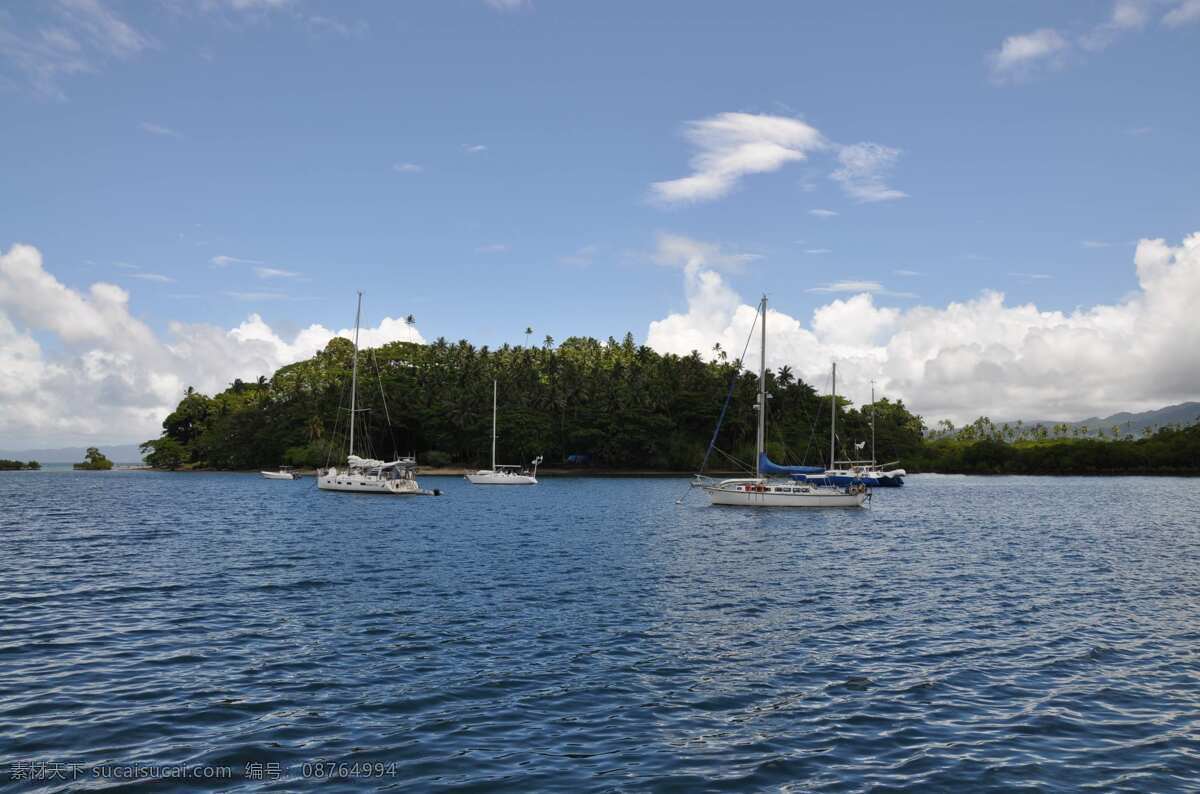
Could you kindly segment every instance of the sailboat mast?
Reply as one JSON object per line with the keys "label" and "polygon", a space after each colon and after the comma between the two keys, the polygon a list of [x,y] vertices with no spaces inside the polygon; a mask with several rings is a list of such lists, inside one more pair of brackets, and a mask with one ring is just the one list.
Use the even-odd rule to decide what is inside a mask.
{"label": "sailboat mast", "polygon": [[836,381],[836,361],[832,366],[831,423],[830,462],[830,469],[835,469],[836,425],[836,408],[837,404]]}
{"label": "sailboat mast", "polygon": [[765,369],[766,351],[766,330],[767,296],[763,295],[760,308],[761,338],[759,384],[759,411],[757,433],[756,477],[762,477],[762,460],[765,450],[766,396]]}
{"label": "sailboat mast", "polygon": [[493,421],[492,444],[492,470],[495,471],[496,467],[496,442],[497,420],[497,380],[493,380]]}
{"label": "sailboat mast", "polygon": [[871,388],[871,459],[872,465],[876,464],[875,439],[875,404],[874,381],[871,381]]}
{"label": "sailboat mast", "polygon": [[352,381],[349,438],[349,455],[354,455],[354,438],[356,407],[357,375],[357,367],[359,336],[359,329],[361,313],[362,292],[359,290],[356,314],[353,361],[352,368]]}

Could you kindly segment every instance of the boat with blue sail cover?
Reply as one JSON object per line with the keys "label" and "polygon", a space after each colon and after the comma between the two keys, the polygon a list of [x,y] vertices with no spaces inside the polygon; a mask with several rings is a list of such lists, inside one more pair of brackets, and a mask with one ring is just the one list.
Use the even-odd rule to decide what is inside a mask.
{"label": "boat with blue sail cover", "polygon": [[[836,460],[836,430],[837,410],[836,387],[836,362],[832,369],[832,399],[830,452],[831,468],[809,472],[799,472],[793,475],[796,479],[815,484],[845,486],[860,482],[872,487],[902,487],[906,470],[897,467],[898,461],[879,465],[875,457],[875,394],[873,381],[871,392],[871,458],[867,460]],[[856,450],[861,449],[865,442],[854,445]]]}

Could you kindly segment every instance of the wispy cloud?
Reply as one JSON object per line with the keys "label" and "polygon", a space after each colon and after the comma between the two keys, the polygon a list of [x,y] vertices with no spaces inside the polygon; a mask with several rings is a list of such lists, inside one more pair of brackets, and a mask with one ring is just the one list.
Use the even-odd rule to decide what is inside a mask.
{"label": "wispy cloud", "polygon": [[260,260],[253,260],[224,255],[216,255],[210,259],[210,263],[218,267],[225,267],[234,264],[265,265],[266,263]]}
{"label": "wispy cloud", "polygon": [[694,173],[685,177],[652,183],[651,199],[664,204],[691,203],[719,198],[734,189],[742,178],[748,175],[775,171],[788,163],[806,159],[810,153],[827,145],[823,137],[815,128],[797,119],[779,116],[727,112],[705,119],[689,122],[684,126],[684,138],[697,150],[689,162]]}
{"label": "wispy cloud", "polygon": [[276,301],[289,300],[290,296],[283,292],[261,291],[226,291],[226,295],[240,301],[250,302],[253,301]]}
{"label": "wispy cloud", "polygon": [[872,293],[881,292],[884,288],[880,282],[868,280],[841,280],[810,288],[805,291],[812,293],[851,293],[868,292]]}
{"label": "wispy cloud", "polygon": [[1045,280],[1053,278],[1050,274],[1037,273],[1015,272],[1008,272],[1009,276],[1026,280]]}
{"label": "wispy cloud", "polygon": [[176,279],[160,274],[147,272],[143,273],[132,273],[129,277],[159,283],[173,283]]}
{"label": "wispy cloud", "polygon": [[838,158],[842,166],[831,174],[831,178],[839,183],[845,193],[860,202],[878,202],[906,198],[907,194],[888,186],[885,181],[887,175],[893,167],[900,154],[899,150],[869,142],[839,147]]}
{"label": "wispy cloud", "polygon": [[820,208],[810,209],[807,213],[813,216],[824,219],[825,218],[829,218],[837,216],[839,213],[832,210]]}
{"label": "wispy cloud", "polygon": [[362,20],[357,20],[353,23],[346,23],[334,18],[320,15],[309,15],[306,21],[310,29],[316,33],[329,33],[348,38],[365,36],[369,29],[366,22]]}
{"label": "wispy cloud", "polygon": [[153,135],[179,138],[183,137],[176,131],[166,126],[144,121],[139,124],[139,128],[148,133]]}
{"label": "wispy cloud", "polygon": [[471,154],[482,153],[488,149],[487,145],[479,144],[463,144],[462,147],[465,153]]}
{"label": "wispy cloud", "polygon": [[814,255],[820,255],[825,254],[832,253],[832,249],[826,248],[811,248],[804,251],[805,254]]}
{"label": "wispy cloud", "polygon": [[988,56],[993,79],[997,82],[1008,82],[1021,80],[1030,77],[1040,66],[1060,64],[1063,55],[1070,49],[1071,45],[1059,32],[1051,28],[1043,28],[1029,33],[1010,36],[1003,41],[999,49]]}
{"label": "wispy cloud", "polygon": [[598,249],[595,245],[588,245],[577,249],[575,253],[563,256],[558,259],[561,264],[578,267],[585,267],[590,266]]}
{"label": "wispy cloud", "polygon": [[823,294],[844,293],[852,293],[856,294],[867,293],[900,298],[917,298],[916,293],[890,290],[884,287],[880,282],[872,280],[861,280],[849,279],[836,281],[807,289],[806,292]]}
{"label": "wispy cloud", "polygon": [[898,269],[892,271],[894,275],[905,277],[918,277],[923,275],[921,272],[908,269]]}
{"label": "wispy cloud", "polygon": [[1081,245],[1085,248],[1094,249],[1098,249],[1110,247],[1111,243],[1103,241],[1091,240],[1082,240]]}
{"label": "wispy cloud", "polygon": [[492,243],[490,244],[480,245],[474,250],[478,253],[498,253],[507,252],[509,249],[509,245],[502,243]]}
{"label": "wispy cloud", "polygon": [[1200,0],[1184,0],[1163,16],[1163,23],[1170,27],[1178,27],[1200,21]]}
{"label": "wispy cloud", "polygon": [[268,267],[260,267],[254,267],[254,271],[258,277],[263,279],[284,278],[295,278],[301,275],[296,272],[278,268]]}
{"label": "wispy cloud", "polygon": [[409,162],[401,162],[399,163],[395,163],[392,167],[394,171],[401,173],[419,173],[423,171],[423,167],[415,163]]}
{"label": "wispy cloud", "polygon": [[35,16],[44,11],[44,18],[18,29],[9,14],[0,14],[0,57],[9,61],[26,77],[35,92],[45,97],[60,99],[66,98],[59,84],[63,78],[78,74],[98,71],[101,64],[110,59],[129,59],[155,44],[153,40],[135,29],[98,0],[59,0],[54,3],[32,3],[27,7]]}
{"label": "wispy cloud", "polygon": [[1143,136],[1148,135],[1153,132],[1153,128],[1149,126],[1140,126],[1127,129],[1126,134],[1133,136]]}
{"label": "wispy cloud", "polygon": [[681,267],[690,272],[697,272],[701,267],[713,270],[735,272],[739,271],[751,262],[761,259],[761,255],[750,253],[729,253],[716,244],[701,241],[681,235],[666,233],[659,233],[657,239],[657,249],[651,257],[656,264],[671,267]]}
{"label": "wispy cloud", "polygon": [[484,0],[485,5],[493,10],[504,13],[509,13],[533,10],[533,0]]}

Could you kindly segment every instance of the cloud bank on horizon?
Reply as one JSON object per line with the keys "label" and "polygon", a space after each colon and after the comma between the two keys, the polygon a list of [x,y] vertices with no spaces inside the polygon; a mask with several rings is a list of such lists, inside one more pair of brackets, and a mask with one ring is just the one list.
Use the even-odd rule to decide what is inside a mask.
{"label": "cloud bank on horizon", "polygon": [[[352,338],[352,329],[332,330],[316,323],[287,338],[271,328],[257,313],[230,330],[207,324],[170,323],[168,337],[163,339],[131,312],[128,292],[104,281],[92,284],[86,293],[68,288],[44,268],[41,254],[34,246],[18,244],[0,254],[0,436],[7,446],[49,446],[89,439],[105,442],[143,440],[158,436],[162,420],[173,409],[188,386],[210,393],[220,391],[236,378],[251,381],[271,374],[280,367],[310,357],[336,336]],[[367,347],[395,341],[425,342],[419,331],[400,318],[384,317],[377,325],[361,329],[360,342]],[[37,338],[52,337],[51,353]]]}
{"label": "cloud bank on horizon", "polygon": [[[1160,239],[1141,239],[1133,256],[1140,289],[1117,303],[1064,312],[1039,310],[1034,304],[1008,305],[1002,292],[987,290],[972,299],[940,307],[919,306],[904,310],[877,305],[870,289],[816,308],[808,323],[770,307],[767,314],[769,368],[786,365],[817,389],[827,389],[830,361],[839,362],[839,391],[860,404],[868,399],[871,380],[880,395],[904,399],[911,408],[930,419],[950,418],[961,423],[985,414],[997,419],[1036,418],[1076,418],[1097,412],[1152,408],[1200,394],[1200,327],[1193,315],[1200,298],[1200,231],[1175,247]],[[694,242],[689,248],[677,235],[660,238],[659,258],[683,268],[687,310],[650,323],[646,344],[659,351],[685,355],[694,350],[711,359],[716,344],[733,357],[744,349],[757,309],[743,300],[720,271],[733,256],[715,245]],[[751,343],[745,365],[758,367],[756,346]]]}

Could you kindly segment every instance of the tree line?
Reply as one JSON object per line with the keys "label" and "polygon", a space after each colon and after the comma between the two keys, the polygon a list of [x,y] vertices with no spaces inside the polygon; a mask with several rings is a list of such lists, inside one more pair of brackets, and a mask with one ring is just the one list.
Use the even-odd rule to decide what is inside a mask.
{"label": "tree line", "polygon": [[[726,396],[730,403],[707,466],[713,472],[753,468],[758,376],[718,350],[714,359],[658,353],[626,336],[623,340],[573,337],[556,346],[549,337],[542,346],[477,347],[467,342],[393,343],[360,352],[355,453],[378,458],[415,454],[422,465],[482,466],[490,463],[492,381],[499,388],[498,462],[525,463],[540,454],[550,466],[574,462],[602,468],[694,472],[705,457]],[[316,355],[252,382],[237,381],[212,397],[189,389],[164,423],[162,436],[142,446],[148,464],[160,468],[258,469],[280,465],[319,466],[343,463],[347,449],[352,343],[337,337]],[[961,429],[944,422],[931,430],[899,400],[880,399],[874,404],[877,458],[898,461],[910,472],[1056,474],[1079,473],[1200,473],[1200,426],[1163,428],[1136,438],[1130,434],[1087,437],[1059,427],[996,425],[984,416]],[[768,452],[777,463],[828,465],[831,401],[784,366],[766,373],[769,419]],[[839,397],[837,459],[867,456],[854,445],[869,440],[872,406],[856,407]]]}
{"label": "tree line", "polygon": [[[500,463],[526,463],[539,454],[551,465],[583,460],[596,467],[656,470],[694,471],[704,458],[726,395],[733,390],[709,468],[732,471],[739,462],[753,467],[758,376],[720,354],[711,362],[696,353],[686,356],[657,353],[626,335],[623,340],[573,337],[557,345],[485,347],[440,339],[430,344],[396,342],[360,352],[355,453],[382,458],[415,453],[421,465],[486,465],[490,464],[492,381],[499,389],[498,456]],[[252,382],[237,381],[211,397],[190,389],[163,423],[163,436],[142,445],[148,464],[163,468],[255,469],[280,465],[321,466],[343,462],[347,447],[351,342],[337,337],[316,355]],[[818,394],[785,366],[767,373],[770,456],[779,462],[823,464],[828,456],[830,397]],[[900,402],[885,399],[875,403],[877,447],[888,460],[912,455],[920,448],[925,425]],[[856,443],[869,438],[870,407],[857,409],[839,400],[839,459]]]}

